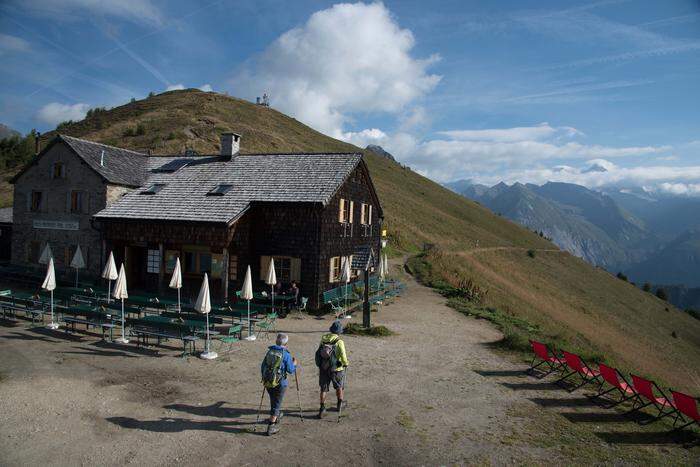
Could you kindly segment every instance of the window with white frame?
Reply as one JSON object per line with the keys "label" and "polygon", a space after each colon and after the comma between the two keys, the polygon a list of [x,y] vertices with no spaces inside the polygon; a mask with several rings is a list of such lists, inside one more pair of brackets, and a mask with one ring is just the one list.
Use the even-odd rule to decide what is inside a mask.
{"label": "window with white frame", "polygon": [[157,274],[160,272],[161,255],[159,249],[148,249],[147,256],[147,272]]}

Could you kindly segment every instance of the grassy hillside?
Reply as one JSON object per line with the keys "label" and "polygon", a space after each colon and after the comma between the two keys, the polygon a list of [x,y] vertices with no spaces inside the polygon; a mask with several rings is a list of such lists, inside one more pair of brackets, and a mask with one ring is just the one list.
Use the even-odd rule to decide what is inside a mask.
{"label": "grassy hillside", "polygon": [[[700,322],[607,273],[558,250],[548,241],[396,163],[372,154],[365,154],[383,205],[392,245],[403,252],[418,253],[426,242],[438,246],[420,260],[430,267],[430,280],[458,285],[469,279],[488,292],[479,307],[497,312],[532,335],[567,343],[587,353],[601,353],[614,362],[661,379],[677,387],[695,391],[700,382]],[[151,149],[156,153],[178,153],[187,146],[201,153],[218,152],[219,132],[232,131],[242,134],[242,152],[279,151],[360,151],[356,147],[330,138],[276,111],[223,95],[188,90],[169,92],[107,111],[94,113],[86,120],[63,127],[63,133],[127,148],[144,150]]]}

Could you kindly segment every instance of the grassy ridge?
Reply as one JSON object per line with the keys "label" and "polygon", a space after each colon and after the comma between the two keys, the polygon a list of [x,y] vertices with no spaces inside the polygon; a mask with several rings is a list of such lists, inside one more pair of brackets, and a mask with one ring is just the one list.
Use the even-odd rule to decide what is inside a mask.
{"label": "grassy ridge", "polygon": [[[548,241],[396,163],[372,154],[365,155],[385,211],[385,222],[394,250],[416,254],[428,243],[439,246],[419,259],[431,269],[427,280],[438,286],[453,286],[470,279],[488,292],[480,305],[452,299],[454,308],[469,314],[480,314],[500,324],[515,347],[521,346],[529,335],[558,342],[591,355],[605,356],[608,361],[658,378],[681,389],[697,392],[700,382],[700,321],[582,261],[560,251]],[[178,153],[188,146],[203,154],[218,152],[219,132],[232,131],[242,134],[242,152],[325,151],[360,151],[356,147],[326,136],[277,111],[223,95],[191,90],[166,93],[102,112],[62,129],[64,133],[126,148],[142,150],[152,149],[156,153]],[[144,129],[140,132],[132,131],[139,125]],[[54,136],[46,134],[44,141]]]}

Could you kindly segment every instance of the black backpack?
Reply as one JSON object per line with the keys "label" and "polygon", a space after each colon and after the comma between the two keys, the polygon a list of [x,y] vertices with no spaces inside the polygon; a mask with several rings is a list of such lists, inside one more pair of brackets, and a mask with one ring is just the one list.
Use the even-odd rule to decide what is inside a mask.
{"label": "black backpack", "polygon": [[328,343],[322,342],[316,352],[315,359],[317,367],[326,372],[334,370],[338,367],[338,359],[336,353],[336,346],[340,339],[338,338],[333,341]]}

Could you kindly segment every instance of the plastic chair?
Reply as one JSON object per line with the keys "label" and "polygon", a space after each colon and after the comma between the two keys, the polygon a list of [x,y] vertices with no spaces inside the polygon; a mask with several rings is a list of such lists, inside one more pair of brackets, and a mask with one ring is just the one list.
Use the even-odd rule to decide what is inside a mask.
{"label": "plastic chair", "polygon": [[219,348],[228,343],[228,348],[225,353],[231,352],[233,344],[238,343],[240,348],[241,337],[243,326],[241,325],[237,325],[229,327],[227,335],[219,338]]}

